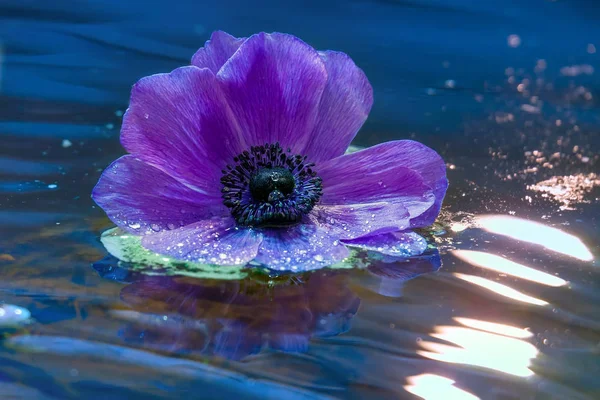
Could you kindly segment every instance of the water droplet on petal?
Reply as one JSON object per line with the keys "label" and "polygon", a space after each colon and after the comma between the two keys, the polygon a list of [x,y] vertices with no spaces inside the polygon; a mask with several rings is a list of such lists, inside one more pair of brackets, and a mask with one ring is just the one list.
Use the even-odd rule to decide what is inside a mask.
{"label": "water droplet on petal", "polygon": [[135,223],[131,222],[127,225],[131,228],[133,229],[137,229],[136,230],[141,228],[141,225],[139,223]]}
{"label": "water droplet on petal", "polygon": [[325,259],[324,258],[322,255],[316,255],[313,257],[316,261],[321,262]]}
{"label": "water droplet on petal", "polygon": [[150,226],[153,231],[158,232],[160,231],[160,226],[156,224],[151,224],[151,226]]}

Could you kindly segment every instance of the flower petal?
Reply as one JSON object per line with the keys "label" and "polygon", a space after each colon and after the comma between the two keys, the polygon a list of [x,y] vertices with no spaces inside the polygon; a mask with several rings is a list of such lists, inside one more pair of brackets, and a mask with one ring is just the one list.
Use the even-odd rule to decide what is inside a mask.
{"label": "flower petal", "polygon": [[299,224],[287,228],[269,229],[262,230],[263,238],[256,260],[271,269],[285,271],[307,271],[332,265],[346,258],[349,254],[348,250],[339,240],[335,233],[326,226],[321,226],[314,224]]}
{"label": "flower petal", "polygon": [[398,143],[391,148],[396,163],[406,166],[418,172],[423,179],[424,183],[432,189],[435,196],[435,203],[425,212],[411,221],[412,228],[429,226],[433,223],[439,214],[448,185],[448,181],[446,175],[446,167],[445,163],[438,153],[432,149],[418,142],[410,140],[404,140],[390,143]]}
{"label": "flower petal", "polygon": [[259,33],[247,39],[219,71],[217,77],[221,82],[232,109],[244,131],[245,147],[262,144],[279,142],[283,148],[290,148],[300,155],[308,142],[315,123],[319,104],[327,79],[327,74],[323,61],[315,50],[294,36],[278,33],[269,34]]}
{"label": "flower petal", "polygon": [[155,235],[146,236],[142,240],[142,245],[148,249],[178,259],[208,264],[223,265],[243,265],[249,262],[256,256],[261,240],[261,236],[251,229],[236,228],[234,219],[228,218],[216,218],[199,221],[175,230],[162,232]]}
{"label": "flower petal", "polygon": [[200,68],[209,68],[215,75],[225,63],[235,52],[246,39],[247,38],[236,38],[222,31],[216,31],[212,33],[210,40],[207,41],[204,46],[197,51],[192,58],[191,63]]}
{"label": "flower petal", "polygon": [[402,203],[409,211],[411,218],[411,227],[425,226],[432,223],[439,212],[447,185],[445,173],[445,164],[436,152],[421,144],[413,141],[392,141],[322,163],[318,167],[320,176],[323,180],[324,193],[320,204],[341,204],[384,201]]}
{"label": "flower petal", "polygon": [[319,111],[316,124],[313,130],[311,140],[304,153],[311,162],[319,162],[343,155],[353,139],[367,118],[373,103],[373,90],[363,71],[357,67],[349,56],[340,52],[327,51],[319,53],[323,60],[328,73],[328,80],[319,105]]}
{"label": "flower petal", "polygon": [[228,212],[219,197],[211,197],[193,190],[156,168],[146,164],[132,155],[126,155],[113,162],[103,173],[92,193],[92,197],[114,223],[124,230],[137,234],[153,233],[185,224]]}
{"label": "flower petal", "polygon": [[343,240],[344,244],[362,249],[375,251],[382,254],[399,257],[409,257],[422,254],[428,247],[427,241],[421,236],[414,232],[406,231],[408,232],[391,232],[382,234],[367,236],[349,240]]}
{"label": "flower petal", "polygon": [[160,74],[143,78],[133,86],[129,108],[125,114],[121,134],[121,142],[127,151],[188,185],[206,193],[214,193],[220,190],[221,168],[234,156],[246,149],[240,147],[240,129],[226,102],[213,73],[210,70],[190,66],[177,69],[169,74]]}
{"label": "flower petal", "polygon": [[330,230],[336,232],[337,236],[343,239],[352,239],[375,234],[406,229],[410,223],[410,215],[407,209],[400,203],[378,202],[376,203],[350,204],[344,205],[318,205],[311,212],[308,217],[315,224],[325,226]]}

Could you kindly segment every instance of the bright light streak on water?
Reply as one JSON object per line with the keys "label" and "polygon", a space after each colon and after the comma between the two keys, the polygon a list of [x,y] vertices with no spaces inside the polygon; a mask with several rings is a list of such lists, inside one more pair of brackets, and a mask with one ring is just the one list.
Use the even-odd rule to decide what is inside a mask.
{"label": "bright light streak on water", "polygon": [[549,250],[570,256],[585,261],[590,261],[594,259],[592,253],[580,239],[573,235],[562,231],[556,228],[551,227],[535,222],[515,217],[500,215],[489,215],[476,218],[477,225],[487,231],[510,237],[517,240],[541,245]]}
{"label": "bright light streak on water", "polygon": [[509,260],[499,256],[483,252],[464,250],[458,250],[451,253],[462,260],[467,262],[472,265],[482,268],[495,271],[527,280],[539,283],[544,285],[556,287],[563,286],[567,284],[565,280]]}
{"label": "bright light streak on water", "polygon": [[0,304],[0,328],[15,327],[27,324],[31,322],[31,313],[26,309],[15,305],[5,304]]}
{"label": "bright light streak on water", "polygon": [[461,279],[474,284],[501,295],[522,302],[543,306],[549,304],[549,303],[540,299],[527,295],[508,286],[483,278],[471,275],[456,273],[452,274],[460,279]]}
{"label": "bright light streak on water", "polygon": [[503,324],[479,320],[467,318],[459,317],[452,318],[457,322],[465,326],[501,335],[505,336],[509,336],[514,338],[523,339],[529,338],[533,336],[531,332],[521,328]]}
{"label": "bright light streak on water", "polygon": [[455,346],[426,341],[418,342],[424,350],[418,350],[419,354],[427,358],[450,363],[467,364],[492,369],[516,376],[526,377],[534,374],[529,368],[531,361],[538,353],[536,347],[529,343],[519,339],[476,330],[464,327],[448,326],[436,326],[431,336],[454,344]]}
{"label": "bright light streak on water", "polygon": [[433,374],[419,374],[421,375],[412,376],[407,378],[408,384],[404,386],[404,389],[409,392],[426,400],[478,400],[478,397],[468,392],[454,386],[455,381],[445,377]]}

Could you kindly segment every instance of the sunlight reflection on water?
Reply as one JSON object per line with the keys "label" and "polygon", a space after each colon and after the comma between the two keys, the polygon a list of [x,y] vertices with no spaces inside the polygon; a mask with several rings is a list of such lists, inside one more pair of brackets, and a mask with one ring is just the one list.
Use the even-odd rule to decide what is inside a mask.
{"label": "sunlight reflection on water", "polygon": [[[488,368],[514,375],[524,377],[534,374],[529,368],[531,361],[538,353],[537,347],[527,342],[516,338],[464,327],[450,326],[435,326],[431,336],[454,344],[455,346],[428,341],[420,341],[420,346],[424,349],[417,352],[423,356],[435,360],[452,363],[466,364]],[[509,327],[500,331],[504,333],[512,333],[515,327]],[[476,321],[484,324],[491,324],[485,321]]]}
{"label": "sunlight reflection on water", "polygon": [[480,398],[468,392],[454,386],[455,381],[445,377],[433,374],[419,374],[421,375],[412,376],[407,378],[408,384],[404,386],[405,390],[426,400],[476,400]]}
{"label": "sunlight reflection on water", "polygon": [[552,251],[567,255],[585,261],[590,261],[594,259],[593,255],[587,247],[580,239],[575,236],[562,231],[556,228],[551,227],[535,222],[515,217],[500,215],[487,215],[476,218],[476,222],[486,231],[510,237],[514,239],[540,245]]}
{"label": "sunlight reflection on water", "polygon": [[542,306],[549,304],[548,302],[525,294],[508,286],[477,276],[459,273],[453,273],[454,276],[465,281],[469,282],[506,297],[526,303]]}
{"label": "sunlight reflection on water", "polygon": [[484,252],[464,250],[457,250],[451,253],[460,259],[478,267],[491,270],[549,286],[557,287],[567,285],[566,281],[557,277],[509,260],[499,256]]}
{"label": "sunlight reflection on water", "polygon": [[509,325],[491,322],[483,321],[475,319],[466,318],[460,317],[454,317],[453,319],[463,325],[468,327],[477,329],[515,338],[524,339],[532,337],[534,335],[531,332],[524,329]]}

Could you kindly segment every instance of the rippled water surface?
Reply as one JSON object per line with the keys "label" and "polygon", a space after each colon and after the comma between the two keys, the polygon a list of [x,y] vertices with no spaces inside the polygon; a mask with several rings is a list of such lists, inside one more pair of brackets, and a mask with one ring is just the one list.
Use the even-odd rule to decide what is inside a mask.
{"label": "rippled water surface", "polygon": [[[600,117],[599,110],[600,9],[593,1],[466,1],[462,0],[257,2],[148,1],[144,2],[2,0],[0,10],[0,303],[0,398],[19,399],[323,398],[390,399],[600,399],[600,281],[599,276]],[[317,48],[347,51],[366,72],[375,88],[375,108],[355,143],[366,147],[389,139],[414,138],[438,150],[446,158],[451,186],[439,222],[428,232],[432,245],[424,255],[406,260],[379,259],[367,268],[328,270],[302,275],[272,278],[261,273],[223,279],[147,275],[127,269],[108,254],[98,238],[112,224],[90,198],[90,192],[104,167],[124,152],[117,137],[132,83],[144,75],[167,71],[184,64],[215,28],[241,36],[262,30],[294,33]]]}

